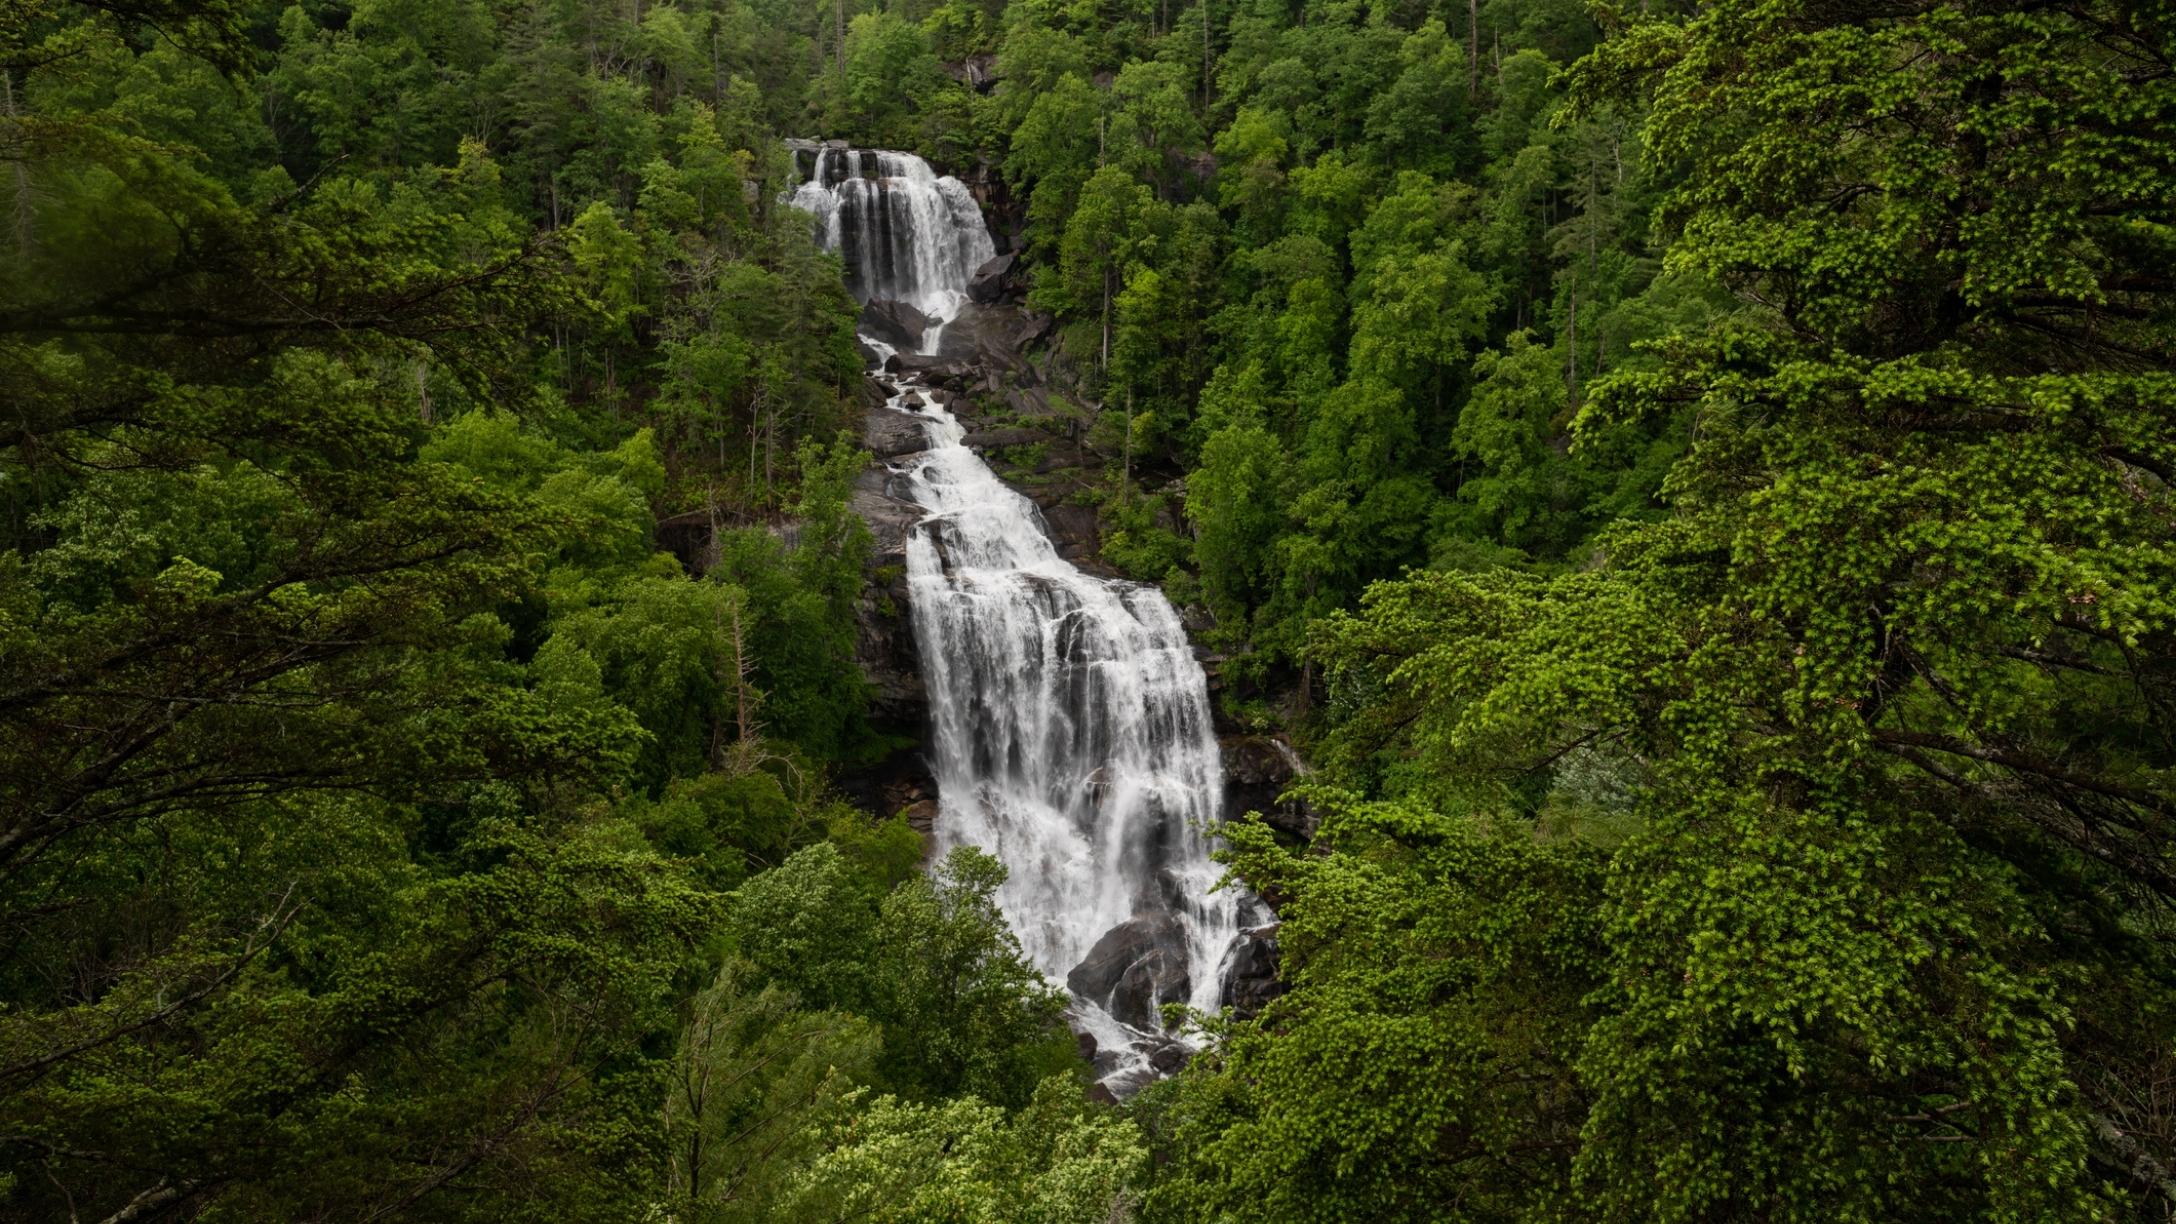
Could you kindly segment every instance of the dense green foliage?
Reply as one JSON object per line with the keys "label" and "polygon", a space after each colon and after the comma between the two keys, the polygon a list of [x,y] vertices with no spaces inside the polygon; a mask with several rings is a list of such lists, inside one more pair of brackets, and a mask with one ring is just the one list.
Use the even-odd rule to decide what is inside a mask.
{"label": "dense green foliage", "polygon": [[2171,1057],[2170,836],[2176,812],[2175,322],[2165,270],[2176,242],[2176,92],[2165,6],[1935,3],[1894,8],[1725,2],[1598,27],[1574,7],[1238,6],[1181,13],[1016,3],[1007,9],[993,97],[1005,173],[1022,200],[1036,303],[1060,315],[1084,397],[1123,421],[1126,470],[1180,468],[1192,538],[1150,547],[1143,519],[1119,511],[1112,559],[1207,605],[1246,719],[1282,716],[1314,742],[1327,823],[1304,853],[1243,827],[1231,861],[1280,902],[1288,993],[1142,1110],[1167,1154],[1147,1209],[1154,1219],[2080,1219],[2169,1213],[2176,1131],[2158,1103]]}
{"label": "dense green foliage", "polygon": [[1219,645],[1239,656],[1227,674],[1269,681],[1306,660],[1306,626],[1407,565],[1553,564],[1575,557],[1603,523],[1656,512],[1660,479],[1684,441],[1682,412],[1627,420],[1565,451],[1566,426],[1597,375],[1652,364],[1634,346],[1725,309],[1707,278],[1661,274],[1647,225],[1668,173],[1638,140],[1638,101],[1569,110],[1552,75],[1592,46],[1596,32],[1578,5],[1538,3],[1476,10],[1321,4],[1146,11],[1019,3],[1006,9],[995,92],[979,102],[1005,135],[992,153],[1022,204],[1037,303],[1066,319],[1086,401],[1103,404],[1113,449],[1184,470],[1188,536],[1147,547],[1144,524],[1115,509],[1112,559],[1153,580],[1175,565],[1198,583]]}
{"label": "dense green foliage", "polygon": [[[300,0],[0,0],[0,1215],[10,1218],[1075,1221],[2176,1219],[2176,73],[2176,12],[2157,0],[1712,1],[1700,6],[1101,0]],[[1230,864],[1279,908],[1283,993],[1254,1018],[1203,1018],[1205,1053],[1119,1110],[1088,1100],[1058,995],[1027,966],[993,899],[1004,868],[971,849],[926,866],[917,834],[839,803],[828,779],[885,753],[852,652],[870,538],[847,507],[861,406],[853,302],[790,208],[786,133],[913,149],[977,182],[1055,339],[1037,361],[1105,455],[1105,559],[1194,606],[1223,662],[1226,714],[1302,741],[1321,827],[1307,846],[1254,820],[1230,829]]]}
{"label": "dense green foliage", "polygon": [[[634,22],[585,6],[16,3],[0,6],[0,249],[0,1103],[0,1215],[10,1219],[771,1218],[778,1205],[867,1193],[862,1153],[981,1135],[973,1154],[924,1156],[928,1178],[983,1192],[1076,1138],[1105,1155],[1053,1179],[1053,1202],[1092,1193],[1138,1163],[1130,1126],[1087,1114],[1070,1084],[1074,1048],[989,900],[1000,867],[975,857],[925,879],[918,836],[830,799],[828,772],[880,752],[851,648],[869,535],[845,501],[866,456],[833,434],[859,417],[852,304],[800,215],[777,204],[784,156],[747,73],[767,59],[759,26],[733,32],[666,7]],[[766,966],[762,933],[735,924],[805,860],[818,853],[879,949]],[[657,546],[660,519],[702,524],[703,578]]]}
{"label": "dense green foliage", "polygon": [[[1189,483],[1205,592],[1250,590],[1255,646],[1274,650],[1280,606],[1311,614],[1302,657],[1326,676],[1318,749],[1336,791],[1312,854],[1242,829],[1233,862],[1283,899],[1287,994],[1176,1088],[1157,1123],[1176,1160],[1150,1204],[1157,1219],[2086,1219],[2169,1213],[2171,1127],[2154,1101],[2171,1057],[2170,834],[2176,831],[2176,497],[2176,325],[2164,270],[2176,238],[2176,101],[2165,11],[1931,5],[1885,10],[1725,3],[1632,24],[1577,64],[1556,139],[1648,102],[1641,144],[1668,250],[1636,311],[1677,325],[1663,341],[1574,383],[1573,293],[1603,328],[1610,300],[1567,254],[1555,359],[1517,332],[1445,386],[1430,368],[1486,342],[1491,278],[1456,245],[1391,247],[1395,279],[1369,276],[1369,253],[1450,215],[1470,190],[1400,178],[1347,234],[1343,325],[1288,295],[1275,335],[1346,340],[1303,431],[1256,418],[1209,439]],[[1200,405],[1271,403],[1310,363],[1291,358],[1213,375]],[[1402,488],[1402,449],[1426,439],[1453,487]],[[1729,289],[1740,306],[1688,314],[1656,295],[1699,283]],[[1349,602],[1353,585],[1392,571],[1408,537],[1434,564]],[[1516,155],[1473,178],[1482,216],[1515,171]],[[1322,437],[1342,461],[1307,489],[1308,447]],[[1592,210],[1564,233],[1584,245],[1618,226]],[[1340,547],[1333,530],[1347,523],[1375,554]],[[1243,103],[1217,154],[1246,138]],[[1292,589],[1295,559],[1322,581]]]}

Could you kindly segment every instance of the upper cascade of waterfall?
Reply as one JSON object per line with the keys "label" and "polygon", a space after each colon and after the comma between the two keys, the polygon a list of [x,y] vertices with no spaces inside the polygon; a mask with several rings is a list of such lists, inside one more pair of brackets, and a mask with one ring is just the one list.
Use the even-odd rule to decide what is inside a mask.
{"label": "upper cascade of waterfall", "polygon": [[[1034,502],[1006,485],[965,442],[966,428],[915,379],[880,377],[892,391],[886,408],[916,417],[928,446],[890,470],[888,491],[926,512],[906,540],[910,607],[934,723],[931,764],[939,787],[938,849],[977,844],[1010,868],[998,899],[1033,964],[1071,990],[1073,1024],[1096,1039],[1098,1075],[1114,1092],[1127,1093],[1169,1069],[1176,1042],[1163,1028],[1158,1009],[1173,1002],[1212,1012],[1221,1006],[1231,953],[1246,927],[1263,916],[1259,902],[1238,888],[1215,889],[1222,873],[1210,858],[1211,829],[1221,815],[1223,777],[1205,677],[1175,609],[1156,587],[1087,574],[1061,557]],[[922,339],[925,353],[964,303],[967,280],[993,251],[980,211],[963,186],[909,154],[803,145],[795,149],[805,176],[792,201],[816,215],[824,248],[841,253],[856,297],[906,300],[938,323]],[[890,347],[863,337],[881,357]]]}
{"label": "upper cascade of waterfall", "polygon": [[933,319],[950,319],[965,305],[968,280],[996,251],[973,194],[955,177],[938,175],[923,158],[909,153],[856,149],[833,142],[793,146],[800,180],[790,202],[815,215],[820,245],[842,256],[848,289],[860,303],[883,298],[905,302]]}

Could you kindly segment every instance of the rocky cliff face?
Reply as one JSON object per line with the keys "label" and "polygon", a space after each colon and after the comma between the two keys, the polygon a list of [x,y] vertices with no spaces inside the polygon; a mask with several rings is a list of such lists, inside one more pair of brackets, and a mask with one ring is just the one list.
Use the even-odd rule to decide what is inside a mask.
{"label": "rocky cliff face", "polygon": [[1307,771],[1288,742],[1280,736],[1243,734],[1223,736],[1220,740],[1226,786],[1226,815],[1235,819],[1249,812],[1261,812],[1266,823],[1290,840],[1303,844],[1311,841],[1319,824],[1319,815],[1301,799],[1284,799],[1284,792]]}

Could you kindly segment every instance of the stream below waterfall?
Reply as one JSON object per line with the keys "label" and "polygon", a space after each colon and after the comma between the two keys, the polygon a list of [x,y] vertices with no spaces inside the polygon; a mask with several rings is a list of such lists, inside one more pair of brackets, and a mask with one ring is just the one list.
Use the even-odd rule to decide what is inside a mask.
{"label": "stream below waterfall", "polygon": [[[884,410],[914,416],[928,445],[890,467],[890,492],[926,512],[906,540],[910,611],[932,713],[931,765],[939,793],[936,849],[973,843],[995,855],[1010,871],[998,899],[1032,963],[1071,992],[1073,1027],[1095,1038],[1097,1077],[1121,1096],[1176,1067],[1185,1048],[1158,1018],[1164,1003],[1218,1009],[1232,948],[1244,929],[1264,916],[1259,902],[1237,886],[1215,889],[1223,870],[1211,861],[1208,828],[1221,817],[1223,780],[1205,676],[1172,604],[1153,586],[1089,575],[1060,557],[1036,504],[1010,487],[964,442],[966,428],[915,379],[881,372],[892,347],[865,335],[889,397]],[[920,344],[926,354],[966,301],[967,281],[995,249],[978,207],[965,187],[912,155],[827,146],[797,149],[804,179],[791,201],[814,215],[820,242],[841,255],[856,299],[906,302],[932,321]]]}

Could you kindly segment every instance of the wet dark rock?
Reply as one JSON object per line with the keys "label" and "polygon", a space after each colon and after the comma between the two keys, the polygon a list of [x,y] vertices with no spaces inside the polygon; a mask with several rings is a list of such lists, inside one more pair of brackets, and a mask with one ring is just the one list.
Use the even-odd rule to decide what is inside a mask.
{"label": "wet dark rock", "polygon": [[[1199,602],[1182,605],[1177,609],[1183,624],[1192,638],[1198,639],[1212,631],[1217,626],[1213,616],[1205,605]],[[1196,657],[1206,668],[1213,661],[1220,662],[1223,657],[1204,647],[1196,647]]]}
{"label": "wet dark rock", "polygon": [[1219,1003],[1240,1019],[1255,1017],[1271,1000],[1284,993],[1285,987],[1278,977],[1278,950],[1275,925],[1243,930],[1228,955]]}
{"label": "wet dark rock", "polygon": [[657,547],[675,555],[687,571],[694,574],[704,574],[717,563],[718,555],[715,524],[709,510],[699,510],[659,520],[654,537]]}
{"label": "wet dark rock", "polygon": [[[919,506],[890,494],[887,487],[891,477],[884,469],[872,466],[857,477],[848,506],[868,524],[872,534],[872,571],[904,566],[907,534],[926,514]],[[897,593],[904,594],[903,568]],[[880,582],[874,586],[888,586]]]}
{"label": "wet dark rock", "polygon": [[870,413],[865,422],[864,445],[879,459],[890,460],[927,449],[928,444],[927,432],[922,422],[906,414],[887,410]]}
{"label": "wet dark rock", "polygon": [[884,363],[886,372],[897,375],[921,375],[934,381],[959,376],[965,367],[958,359],[944,356],[902,352],[893,355]]}
{"label": "wet dark rock", "polygon": [[915,731],[928,721],[928,696],[915,653],[912,622],[876,600],[866,597],[856,602],[856,658],[870,684],[870,717],[877,725]]}
{"label": "wet dark rock", "polygon": [[979,54],[970,56],[962,60],[945,63],[942,68],[949,76],[979,93],[988,93],[999,81],[994,54]]}
{"label": "wet dark rock", "polygon": [[858,326],[858,332],[875,338],[902,350],[918,350],[922,345],[924,336],[933,321],[909,303],[886,299],[874,299],[864,305]]}
{"label": "wet dark rock", "polygon": [[1116,1107],[1120,1102],[1118,1096],[1108,1087],[1103,1083],[1099,1082],[1090,1086],[1085,1095],[1090,1102],[1102,1105]]}
{"label": "wet dark rock", "polygon": [[965,445],[980,450],[1015,447],[1035,444],[1047,440],[1048,435],[1039,430],[1023,428],[1006,428],[1008,429],[978,430],[966,434],[963,440]]}
{"label": "wet dark rock", "polygon": [[1092,508],[1067,503],[1043,507],[1043,516],[1060,553],[1070,559],[1076,554],[1093,557],[1100,553],[1100,540],[1097,517]]}
{"label": "wet dark rock", "polygon": [[1097,1004],[1121,1022],[1149,1030],[1161,1027],[1158,1009],[1162,1003],[1182,1001],[1188,997],[1190,982],[1184,947],[1184,934],[1176,919],[1167,913],[1133,918],[1115,927],[1098,940],[1085,959],[1068,973],[1067,984],[1076,994]]}
{"label": "wet dark rock", "polygon": [[1005,299],[1014,287],[1008,276],[1017,258],[1010,254],[1000,254],[984,262],[971,277],[967,286],[967,293],[974,302],[985,305],[993,304]]}
{"label": "wet dark rock", "polygon": [[1076,1033],[1077,1048],[1079,1056],[1083,1062],[1093,1062],[1098,1052],[1098,1042],[1094,1035],[1085,1031]]}
{"label": "wet dark rock", "polygon": [[1290,761],[1276,740],[1267,735],[1228,736],[1220,743],[1225,781],[1228,786],[1251,789],[1265,787],[1282,788],[1296,774]]}
{"label": "wet dark rock", "polygon": [[1302,842],[1311,840],[1320,822],[1319,814],[1301,800],[1281,800],[1282,794],[1300,774],[1294,754],[1280,739],[1258,735],[1222,736],[1220,743],[1225,785],[1224,813],[1234,820],[1251,811],[1258,811],[1275,831]]}
{"label": "wet dark rock", "polygon": [[897,747],[877,761],[842,771],[833,778],[833,785],[839,796],[875,819],[888,819],[919,798],[935,796],[935,785],[928,772],[929,765],[918,743]]}
{"label": "wet dark rock", "polygon": [[1191,1059],[1193,1053],[1176,1041],[1159,1047],[1149,1055],[1149,1065],[1163,1075],[1172,1075],[1183,1069]]}
{"label": "wet dark rock", "polygon": [[[905,560],[907,534],[925,514],[919,507],[886,493],[887,474],[874,465],[858,477],[848,505],[871,527],[872,547],[864,589],[856,602],[856,658],[872,686],[871,715],[879,725],[919,732],[927,720],[928,697],[922,678],[909,612]],[[880,414],[913,423],[897,413],[872,414],[872,430]]]}
{"label": "wet dark rock", "polygon": [[1016,307],[994,302],[981,305],[971,300],[947,323],[936,347],[940,357],[960,364],[963,371],[984,381],[1000,380],[1008,385],[1035,381],[1035,373],[1016,342],[1022,316]]}
{"label": "wet dark rock", "polygon": [[882,791],[886,808],[893,811],[898,811],[924,799],[934,798],[936,789],[934,780],[926,772],[914,771],[894,775],[884,785]]}
{"label": "wet dark rock", "polygon": [[903,812],[908,826],[925,837],[933,833],[940,811],[940,805],[936,799],[924,799],[904,807]]}

